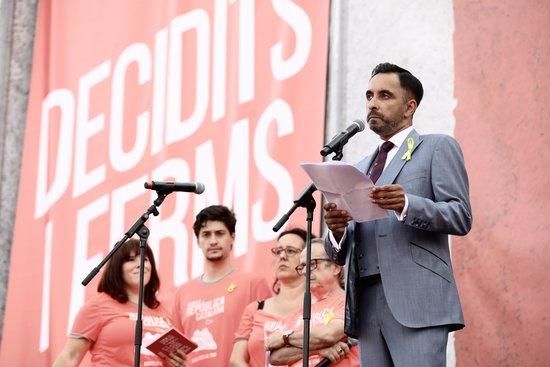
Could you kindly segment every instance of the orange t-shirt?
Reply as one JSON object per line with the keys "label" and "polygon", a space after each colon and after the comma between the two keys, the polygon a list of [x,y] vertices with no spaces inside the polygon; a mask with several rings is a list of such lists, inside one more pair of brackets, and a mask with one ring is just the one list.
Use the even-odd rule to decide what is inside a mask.
{"label": "orange t-shirt", "polygon": [[249,367],[261,367],[272,366],[266,363],[267,357],[266,358],[265,341],[272,332],[283,332],[288,329],[284,322],[284,318],[280,318],[261,309],[258,309],[258,302],[253,302],[245,308],[237,331],[235,335],[235,339],[247,340],[247,349],[249,356]]}
{"label": "orange t-shirt", "polygon": [[[134,358],[135,328],[137,317],[137,305],[129,302],[123,304],[104,293],[98,293],[91,298],[80,310],[75,318],[70,337],[77,338],[83,337],[93,342],[90,349],[91,359],[91,366],[126,367],[134,365]],[[160,306],[156,309],[150,309],[143,305],[142,314],[143,327],[140,360],[140,366],[146,367],[153,366],[162,366],[162,361],[145,347],[162,334],[171,328],[168,313]]]}
{"label": "orange t-shirt", "polygon": [[[338,294],[316,302],[311,305],[310,331],[311,329],[312,333],[316,325],[328,324],[331,320],[338,319],[343,320],[345,311],[345,292],[339,292]],[[349,357],[343,359],[338,363],[330,366],[347,367],[356,367],[360,366],[359,357],[359,352],[358,347],[352,347],[348,356]],[[289,320],[292,329],[297,330],[303,330],[303,314],[297,313]],[[323,357],[310,353],[309,362],[309,366],[314,366],[321,361]],[[302,359],[289,366],[293,367],[302,366]]]}
{"label": "orange t-shirt", "polygon": [[175,327],[198,344],[198,348],[188,355],[188,367],[199,367],[228,366],[236,331],[243,311],[250,302],[267,298],[271,296],[271,291],[265,279],[257,275],[236,270],[217,282],[207,284],[200,279],[193,279],[182,285],[176,292],[173,305],[172,318]]}

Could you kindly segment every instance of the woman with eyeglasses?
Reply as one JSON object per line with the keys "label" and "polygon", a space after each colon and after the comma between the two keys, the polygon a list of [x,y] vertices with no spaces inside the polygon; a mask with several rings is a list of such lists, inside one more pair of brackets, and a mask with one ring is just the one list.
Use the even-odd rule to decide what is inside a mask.
{"label": "woman with eyeglasses", "polygon": [[273,285],[274,296],[263,301],[250,303],[244,311],[236,335],[230,362],[232,367],[262,367],[269,366],[266,362],[265,340],[272,332],[282,332],[285,328],[284,320],[302,308],[304,289],[304,277],[299,275],[295,269],[300,263],[300,254],[305,247],[306,231],[300,228],[293,228],[283,232],[278,236],[277,245],[270,250],[275,258],[275,281]]}
{"label": "woman with eyeglasses", "polygon": [[[331,366],[346,367],[359,367],[359,357],[358,348],[351,348],[355,343],[348,339],[344,332],[345,292],[342,288],[341,281],[342,267],[331,260],[326,253],[323,239],[316,239],[311,242],[311,262],[310,273],[312,302],[310,312],[310,327],[308,336],[309,346],[309,366],[317,366],[325,358],[331,361]],[[278,332],[272,333],[266,341],[266,350],[270,351],[269,360],[271,364],[297,367],[302,365],[304,339],[303,316],[299,311],[284,322],[289,328],[282,333]],[[297,273],[305,275],[306,271],[306,254],[304,250],[300,256],[300,264],[296,268]]]}

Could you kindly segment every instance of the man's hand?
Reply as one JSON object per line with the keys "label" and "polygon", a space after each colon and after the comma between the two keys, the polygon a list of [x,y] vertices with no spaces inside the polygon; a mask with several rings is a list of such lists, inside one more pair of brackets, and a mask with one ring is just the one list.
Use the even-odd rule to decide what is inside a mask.
{"label": "man's hand", "polygon": [[392,210],[401,215],[405,205],[405,192],[404,188],[400,185],[396,184],[391,185],[375,186],[372,190],[370,195],[371,201],[379,206],[380,208],[388,210]]}
{"label": "man's hand", "polygon": [[336,241],[340,241],[345,231],[348,222],[354,219],[344,210],[339,210],[335,203],[328,203],[324,204],[325,214],[324,218],[328,228],[331,230],[336,240]]}

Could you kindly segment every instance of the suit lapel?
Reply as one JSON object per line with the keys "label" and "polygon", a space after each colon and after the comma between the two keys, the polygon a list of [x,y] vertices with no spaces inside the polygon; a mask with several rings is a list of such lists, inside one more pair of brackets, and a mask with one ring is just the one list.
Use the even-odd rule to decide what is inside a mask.
{"label": "suit lapel", "polygon": [[408,148],[407,141],[411,137],[414,142],[412,153],[422,143],[422,139],[418,133],[413,129],[409,134],[402,144],[399,148],[396,154],[392,160],[383,171],[377,182],[377,186],[389,184],[393,183],[395,179],[403,167],[407,162],[406,160],[402,159],[403,155],[407,152]]}
{"label": "suit lapel", "polygon": [[373,153],[369,156],[365,157],[365,158],[358,162],[356,166],[358,170],[368,175],[367,171],[371,166],[378,153],[378,146]]}

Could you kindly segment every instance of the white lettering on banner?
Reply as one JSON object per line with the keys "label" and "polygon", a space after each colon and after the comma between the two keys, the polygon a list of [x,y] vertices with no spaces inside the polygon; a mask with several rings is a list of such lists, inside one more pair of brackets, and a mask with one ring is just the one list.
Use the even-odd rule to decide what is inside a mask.
{"label": "white lettering on banner", "polygon": [[[143,199],[143,182],[150,178],[161,181],[169,177],[179,181],[192,181],[189,161],[169,157],[147,175],[141,171],[127,178],[120,174],[135,168],[149,154],[154,156],[170,145],[192,136],[208,121],[206,117],[209,101],[213,120],[226,116],[226,58],[218,56],[225,51],[227,39],[217,39],[224,32],[211,33],[209,15],[203,9],[197,9],[172,19],[168,27],[157,31],[154,40],[154,53],[145,42],[132,43],[123,50],[118,59],[102,61],[80,77],[76,92],[65,89],[52,90],[43,100],[41,108],[36,189],[35,218],[43,217],[69,191],[75,199],[106,182],[108,173],[115,171],[119,184],[108,193],[100,190],[71,212],[76,218],[69,311],[67,329],[69,330],[78,310],[84,302],[85,289],[80,283],[86,274],[99,263],[108,250],[90,254],[89,244],[98,234],[92,232],[91,222],[103,215],[108,215],[107,228],[102,228],[111,246],[123,236],[128,219],[126,206],[131,202]],[[286,100],[276,99],[267,105],[256,123],[232,109],[231,117],[236,116],[227,138],[227,150],[220,155],[213,139],[195,143],[193,161],[195,179],[206,184],[208,195],[173,195],[173,213],[151,218],[151,236],[148,241],[159,263],[167,260],[159,256],[161,240],[168,239],[174,243],[173,285],[177,286],[202,272],[204,259],[194,237],[184,223],[192,206],[193,215],[207,205],[222,203],[234,209],[239,215],[234,254],[238,256],[246,253],[249,243],[249,232],[257,242],[271,241],[277,235],[270,229],[293,199],[293,180],[287,169],[270,154],[269,148],[276,140],[294,132],[294,118],[291,106]],[[310,52],[311,30],[309,19],[302,19],[304,12],[290,1],[282,0],[272,4],[279,15],[296,34],[295,51],[286,61],[282,57],[283,46],[280,42],[271,49],[272,69],[279,80],[289,77],[300,71]],[[253,101],[255,94],[255,16],[253,0],[239,0],[238,103]],[[62,217],[52,216],[47,225],[50,244],[56,244],[65,233],[54,229],[63,226]],[[129,101],[126,79],[137,80],[133,86],[151,90],[152,96]],[[96,160],[91,165],[92,145],[101,140],[108,144],[108,161]],[[42,313],[40,346],[49,346],[49,315]],[[130,149],[124,149],[125,123],[137,124]],[[251,203],[251,169],[255,169],[267,184],[258,185]],[[183,89],[196,93],[192,105],[182,109]],[[216,13],[213,27],[227,27],[227,14]],[[124,104],[139,103],[137,116],[125,116]],[[182,63],[190,56],[196,56],[196,70],[189,71]],[[215,313],[224,305],[214,302],[199,317]],[[267,200],[276,204],[276,213],[266,219]],[[264,189],[269,184],[275,191],[273,198],[266,199]],[[216,12],[228,12],[228,7],[218,0]],[[50,295],[45,283],[43,302],[50,302]],[[193,84],[184,80],[188,75],[197,75]],[[129,77],[131,70],[137,70],[137,78]],[[211,45],[215,56],[209,57]],[[56,272],[55,258],[51,271]],[[223,92],[209,91],[215,87]]]}
{"label": "white lettering on banner", "polygon": [[45,226],[44,237],[44,251],[42,294],[41,314],[40,331],[39,350],[41,353],[49,348],[50,322],[51,282],[52,249],[53,226],[51,221],[48,221]]}
{"label": "white lettering on banner", "polygon": [[[241,0],[237,2],[239,6],[238,27],[238,81],[238,102],[242,104],[250,101],[254,98],[255,92],[255,0]],[[227,23],[228,4],[227,0],[216,0],[214,4],[213,45],[213,61],[212,92],[212,121],[218,121],[225,116],[226,111],[227,77]]]}
{"label": "white lettering on banner", "polygon": [[140,86],[146,82],[151,80],[152,68],[151,54],[149,48],[144,43],[135,43],[125,49],[119,58],[114,68],[112,80],[111,107],[110,132],[109,145],[109,156],[112,168],[118,171],[125,172],[136,166],[142,158],[147,147],[149,132],[149,111],[145,111],[137,116],[137,124],[135,141],[133,146],[128,153],[123,150],[123,138],[127,135],[124,125],[124,102],[125,78],[127,70],[132,63],[138,64],[138,82]]}
{"label": "white lettering on banner", "polygon": [[[233,208],[234,212],[239,213],[239,219],[236,224],[236,237],[233,250],[234,256],[240,256],[246,253],[248,248],[249,201],[249,183],[250,179],[249,166],[249,121],[246,119],[238,122],[232,126],[227,166],[223,203],[228,207]],[[267,144],[264,140],[263,144]]]}
{"label": "white lettering on banner", "polygon": [[109,76],[110,70],[110,61],[106,61],[101,64],[80,78],[78,89],[78,101],[76,115],[75,150],[73,197],[77,197],[101,183],[105,181],[106,175],[106,166],[104,163],[93,169],[87,171],[88,143],[89,139],[104,129],[105,113],[100,113],[94,117],[89,116],[90,109],[91,89]]}
{"label": "white lettering on banner", "polygon": [[109,239],[110,249],[112,249],[116,243],[122,239],[124,233],[129,229],[133,222],[127,223],[133,219],[137,221],[138,217],[129,219],[126,213],[126,204],[137,198],[144,193],[143,183],[147,181],[148,175],[144,175],[132,181],[118,187],[112,191],[110,199],[110,214]]}
{"label": "white lettering on banner", "polygon": [[226,83],[227,47],[227,17],[228,7],[227,0],[215,0],[214,4],[213,41],[213,60],[217,60],[213,63],[212,78],[212,120],[216,121],[220,119],[225,115],[226,108],[226,91],[227,87]]}
{"label": "white lettering on banner", "polygon": [[74,242],[74,248],[72,279],[68,320],[67,329],[68,334],[78,311],[84,302],[84,295],[85,289],[82,285],[81,282],[90,270],[100,262],[102,258],[102,254],[96,254],[90,257],[87,256],[88,250],[88,244],[91,238],[89,234],[89,226],[92,221],[101,215],[106,213],[109,208],[108,195],[106,194],[91,202],[84,207],[78,210],[76,214],[76,228]]}
{"label": "white lettering on banner", "polygon": [[155,155],[163,149],[164,143],[164,129],[166,98],[167,58],[168,48],[168,31],[164,28],[157,32],[155,36],[155,57],[154,70],[152,118],[151,129],[151,155]]}
{"label": "white lettering on banner", "polygon": [[[170,45],[167,94],[166,141],[168,145],[184,139],[196,132],[204,120],[208,104],[209,83],[208,76],[210,61],[210,31],[208,14],[203,9],[196,9],[188,13],[179,16],[173,19],[170,25]],[[188,82],[182,79],[182,70],[186,69],[182,65],[182,56],[183,50],[182,41],[184,33],[195,30],[196,36],[196,78],[195,85],[191,86]],[[195,104],[192,114],[187,118],[181,121],[182,104],[182,86],[195,91]]]}
{"label": "white lettering on banner", "polygon": [[282,19],[286,21],[293,30],[296,38],[296,44],[294,54],[286,60],[283,59],[283,43],[279,42],[271,48],[271,65],[274,77],[278,80],[282,80],[287,79],[296,74],[303,68],[310,54],[312,38],[312,26],[309,18],[306,12],[296,4],[290,0],[272,0],[273,7],[276,12]]}
{"label": "white lettering on banner", "polygon": [[200,195],[195,197],[195,206],[198,210],[192,214],[196,215],[204,207],[211,205],[219,204],[221,201],[219,197],[217,172],[219,171],[215,161],[214,148],[212,139],[207,141],[197,146],[195,156],[195,176],[197,181],[204,183],[208,191],[208,195]]}
{"label": "white lettering on banner", "polygon": [[[195,157],[195,176],[197,181],[204,183],[208,191],[208,195],[199,195],[194,197],[195,203],[193,215],[195,216],[201,209],[210,205],[218,204],[222,202],[219,197],[217,172],[218,172],[215,160],[213,141],[209,140],[204,143],[197,146]],[[197,241],[194,235],[191,255],[191,278],[199,276],[204,271],[204,255],[197,245]]]}
{"label": "white lettering on banner", "polygon": [[[75,110],[73,94],[68,89],[57,89],[48,94],[41,104],[41,112],[37,175],[36,190],[35,218],[39,218],[43,216],[57,200],[59,200],[68,187],[71,176],[74,122],[74,116]],[[51,174],[50,165],[50,145],[50,131],[51,125],[50,112],[59,107],[59,124],[58,129],[59,133],[58,138],[56,162],[53,168],[53,178],[50,190],[48,190],[48,186],[49,174]]]}
{"label": "white lettering on banner", "polygon": [[201,320],[215,316],[224,312],[225,296],[221,296],[215,298],[211,300],[197,300],[190,302],[187,306],[186,313],[186,317],[194,315],[196,320]]}
{"label": "white lettering on banner", "polygon": [[[189,207],[189,201],[192,195],[174,195],[171,200],[175,200],[174,211],[170,216],[163,210],[160,216],[151,218],[151,228],[155,228],[151,232],[149,240],[152,249],[159,249],[161,239],[170,238],[174,248],[174,254],[172,267],[173,271],[173,284],[178,285],[188,280],[187,262],[188,256],[188,241],[189,235],[188,230],[184,222],[185,217]],[[190,176],[187,162],[182,159],[169,159],[153,170],[151,176],[159,180],[163,180],[170,177],[177,181],[189,181]],[[157,268],[161,268],[162,257],[156,255],[157,262]],[[152,193],[151,196],[152,201],[156,198],[156,194]]]}
{"label": "white lettering on banner", "polygon": [[266,221],[263,220],[263,210],[265,197],[254,203],[252,209],[252,219],[253,223],[251,223],[254,239],[261,242],[271,240],[275,238],[276,234],[272,229],[276,222],[284,213],[285,209],[280,203],[289,203],[293,202],[293,195],[294,191],[292,178],[289,174],[285,167],[272,158],[266,150],[268,146],[267,142],[268,130],[272,122],[276,123],[278,138],[290,134],[294,131],[294,122],[291,107],[284,101],[278,98],[266,109],[259,119],[255,133],[254,142],[254,149],[253,156],[255,161],[255,165],[263,177],[272,184],[277,193],[278,199],[278,208],[274,217]]}
{"label": "white lettering on banner", "polygon": [[254,16],[255,10],[255,0],[240,0],[239,17],[239,87],[238,100],[241,104],[250,101],[254,98],[255,92],[255,20]]}
{"label": "white lettering on banner", "polygon": [[[92,91],[111,76],[111,60],[103,61],[80,78],[76,98],[70,90],[62,89],[52,90],[43,100],[41,113],[35,218],[41,217],[60,199],[67,189],[72,176],[73,181],[72,196],[76,198],[106,181],[106,162],[89,169],[87,164],[89,141],[102,131],[109,146],[109,164],[115,171],[124,172],[136,166],[144,156],[147,136],[151,143],[150,154],[157,154],[169,145],[193,135],[203,123],[208,105],[209,81],[208,73],[211,67],[213,71],[212,86],[216,89],[212,96],[212,119],[224,117],[226,101],[220,101],[226,95],[216,90],[226,89],[225,74],[226,57],[221,57],[226,41],[217,39],[219,31],[214,36],[215,61],[210,59],[210,23],[208,15],[204,9],[196,9],[172,19],[169,28],[160,29],[155,35],[154,60],[147,45],[141,42],[130,44],[116,61],[112,77],[110,125],[108,131],[104,132],[105,112],[101,112],[92,117],[90,111],[97,110],[90,106]],[[273,1],[274,10],[294,31],[296,38],[294,53],[287,60],[283,60],[283,46],[280,42],[271,48],[271,61],[273,73],[278,80],[290,77],[302,69],[309,56],[311,45],[311,22],[304,10],[290,0]],[[255,46],[254,31],[255,27],[254,4],[253,0],[239,0],[239,50],[238,73],[239,103],[248,102],[254,98]],[[125,79],[128,68],[134,63],[138,65],[138,84],[143,86],[153,79],[151,111],[144,109],[136,118],[137,127],[135,140],[131,149],[126,153],[122,147],[124,112]],[[196,81],[191,85],[182,80],[184,44],[183,39],[184,34],[196,34]],[[55,167],[50,167],[53,162],[49,158],[50,148],[51,112],[59,109],[59,141]],[[182,87],[195,92],[195,101],[190,115],[182,121]],[[216,14],[215,27],[227,26],[226,14]],[[228,11],[228,7],[220,4],[225,0],[219,0],[215,8],[218,12]],[[47,177],[53,173],[53,180]],[[76,128],[73,140],[74,124]]]}

